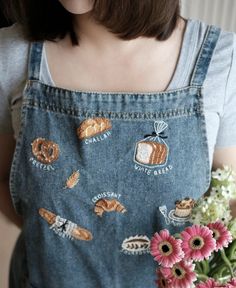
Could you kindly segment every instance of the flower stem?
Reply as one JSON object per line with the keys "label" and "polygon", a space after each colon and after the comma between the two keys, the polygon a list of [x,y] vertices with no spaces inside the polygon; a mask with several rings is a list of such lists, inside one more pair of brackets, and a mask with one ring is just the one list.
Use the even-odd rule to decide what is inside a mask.
{"label": "flower stem", "polygon": [[214,256],[213,257],[210,261],[209,265],[211,266],[217,263],[220,258],[221,261],[221,257],[219,252],[214,252]]}
{"label": "flower stem", "polygon": [[197,273],[196,275],[199,280],[203,280],[204,281],[208,279],[208,276],[205,275],[200,273]]}
{"label": "flower stem", "polygon": [[212,277],[213,275],[218,273],[220,269],[221,271],[222,267],[226,264],[221,264],[217,266],[210,271],[209,276]]}
{"label": "flower stem", "polygon": [[207,259],[206,259],[201,262],[203,267],[204,274],[207,275],[209,271],[209,263]]}
{"label": "flower stem", "polygon": [[234,277],[234,275],[231,263],[227,257],[223,248],[221,251],[220,249],[221,256],[222,258],[229,270],[232,278]]}
{"label": "flower stem", "polygon": [[200,274],[205,272],[203,271],[202,267],[199,262],[196,262],[197,273],[198,271]]}
{"label": "flower stem", "polygon": [[227,250],[227,251],[229,255],[229,259],[232,260],[230,259],[235,259],[236,255],[236,239],[234,239],[233,242],[232,242]]}
{"label": "flower stem", "polygon": [[[224,269],[225,265],[224,261],[223,263],[221,262],[222,263],[218,263],[218,265],[214,268],[209,271],[209,277],[213,277],[213,275],[219,274],[222,269]],[[231,263],[233,266],[234,267],[236,268],[236,260],[232,260]]]}

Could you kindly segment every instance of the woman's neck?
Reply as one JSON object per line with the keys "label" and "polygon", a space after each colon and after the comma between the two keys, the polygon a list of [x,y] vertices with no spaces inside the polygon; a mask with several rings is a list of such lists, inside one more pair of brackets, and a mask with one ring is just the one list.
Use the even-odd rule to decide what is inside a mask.
{"label": "woman's neck", "polygon": [[183,33],[185,22],[182,18],[179,18],[178,24],[170,37],[165,41],[159,41],[154,38],[140,37],[130,40],[123,40],[119,38],[113,33],[108,31],[106,27],[95,22],[95,20],[91,17],[91,13],[90,12],[79,15],[74,15],[74,27],[76,32],[79,36],[81,46],[89,47],[97,52],[99,52],[103,55],[110,55],[114,54],[114,51],[120,55],[127,56],[132,55],[138,51],[143,51],[143,49],[148,49],[158,45],[157,43],[164,47],[170,41],[176,41],[176,37],[180,37],[180,33]]}

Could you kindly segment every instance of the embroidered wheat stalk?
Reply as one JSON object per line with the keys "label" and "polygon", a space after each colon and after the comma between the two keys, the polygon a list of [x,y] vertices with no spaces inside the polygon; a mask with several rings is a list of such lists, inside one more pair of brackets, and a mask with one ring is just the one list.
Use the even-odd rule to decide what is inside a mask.
{"label": "embroidered wheat stalk", "polygon": [[78,170],[74,172],[73,172],[69,178],[67,179],[66,184],[64,188],[65,189],[69,188],[70,189],[71,189],[76,186],[79,181],[80,175],[79,170]]}

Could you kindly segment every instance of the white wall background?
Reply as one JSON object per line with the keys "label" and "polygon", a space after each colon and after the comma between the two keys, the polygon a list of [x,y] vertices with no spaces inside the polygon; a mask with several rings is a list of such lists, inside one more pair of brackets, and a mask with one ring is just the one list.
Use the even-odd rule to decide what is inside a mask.
{"label": "white wall background", "polygon": [[[203,20],[210,24],[215,24],[220,26],[227,30],[236,32],[236,0],[182,0],[182,15],[186,17],[194,18],[198,18]],[[9,223],[0,215],[0,288],[8,288],[7,282],[9,259],[13,245],[18,234],[19,230]]]}
{"label": "white wall background", "polygon": [[236,0],[181,0],[182,6],[182,15],[187,17],[194,18],[198,18],[203,20],[210,24],[214,24],[219,26],[226,30],[232,31],[236,32]]}

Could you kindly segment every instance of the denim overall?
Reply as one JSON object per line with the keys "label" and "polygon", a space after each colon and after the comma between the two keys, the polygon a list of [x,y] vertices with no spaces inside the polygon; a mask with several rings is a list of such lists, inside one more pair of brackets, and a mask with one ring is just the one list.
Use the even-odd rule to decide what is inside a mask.
{"label": "denim overall", "polygon": [[16,211],[24,217],[24,226],[12,258],[11,287],[62,288],[155,288],[155,284],[157,263],[150,254],[150,240],[154,233],[166,227],[172,234],[181,231],[190,224],[189,219],[194,202],[207,191],[210,181],[210,168],[202,94],[202,87],[221,29],[209,25],[189,85],[175,90],[147,93],[74,91],[44,84],[39,81],[42,46],[43,42],[34,42],[31,46],[29,65],[29,78],[23,92],[22,119],[20,132],[17,142],[10,177],[10,189]]}

